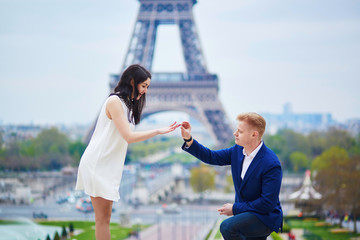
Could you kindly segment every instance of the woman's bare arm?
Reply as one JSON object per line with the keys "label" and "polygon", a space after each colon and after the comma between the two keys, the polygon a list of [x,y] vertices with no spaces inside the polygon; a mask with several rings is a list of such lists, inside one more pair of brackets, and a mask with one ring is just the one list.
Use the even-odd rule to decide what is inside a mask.
{"label": "woman's bare arm", "polygon": [[181,125],[176,123],[176,122],[171,125],[167,127],[152,130],[144,131],[131,131],[127,118],[124,113],[124,110],[119,98],[116,96],[109,98],[106,108],[106,113],[108,117],[113,121],[117,129],[125,140],[130,144],[131,143],[143,141],[153,137],[160,134],[165,134],[173,131]]}

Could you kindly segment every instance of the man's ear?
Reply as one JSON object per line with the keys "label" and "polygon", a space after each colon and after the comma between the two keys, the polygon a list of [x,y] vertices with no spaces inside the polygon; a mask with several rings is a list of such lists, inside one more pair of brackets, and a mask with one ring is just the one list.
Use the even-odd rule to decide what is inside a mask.
{"label": "man's ear", "polygon": [[253,131],[252,136],[254,137],[258,137],[259,136],[259,132],[257,131]]}

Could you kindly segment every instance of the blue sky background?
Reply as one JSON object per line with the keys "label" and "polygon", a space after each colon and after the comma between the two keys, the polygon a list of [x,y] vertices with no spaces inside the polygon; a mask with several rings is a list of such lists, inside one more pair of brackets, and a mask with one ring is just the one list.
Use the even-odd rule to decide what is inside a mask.
{"label": "blue sky background", "polygon": [[[304,0],[300,1],[278,0],[199,0],[194,7],[194,16],[209,72],[218,74],[220,81],[220,98],[230,119],[234,120],[238,113],[246,111],[281,113],[284,103],[290,102],[295,113],[332,113],[335,120],[342,121],[351,118],[360,118],[360,0]],[[108,93],[109,74],[118,73],[124,60],[140,4],[135,0],[110,0],[106,1],[84,0],[0,0],[0,123],[66,123],[88,123],[93,121]],[[185,71],[177,26],[160,26],[152,71]]]}

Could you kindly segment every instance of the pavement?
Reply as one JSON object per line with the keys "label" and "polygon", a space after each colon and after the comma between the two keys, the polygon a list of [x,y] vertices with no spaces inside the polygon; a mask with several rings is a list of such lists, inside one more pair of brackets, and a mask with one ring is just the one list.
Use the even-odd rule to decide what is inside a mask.
{"label": "pavement", "polygon": [[155,224],[147,228],[140,232],[139,236],[131,236],[125,240],[139,240],[137,239],[156,240],[201,240],[205,239],[206,236],[213,226],[213,224],[206,224],[206,225],[198,223],[199,224],[185,224],[181,223],[177,224],[169,223],[163,223],[159,224]]}

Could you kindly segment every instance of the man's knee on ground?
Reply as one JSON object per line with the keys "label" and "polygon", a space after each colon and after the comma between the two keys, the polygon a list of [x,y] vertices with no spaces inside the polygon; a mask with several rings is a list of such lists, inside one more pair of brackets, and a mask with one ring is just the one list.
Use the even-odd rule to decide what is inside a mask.
{"label": "man's knee on ground", "polygon": [[230,231],[231,230],[229,225],[227,221],[223,221],[220,225],[220,231],[222,235],[226,234],[225,235],[229,233]]}

